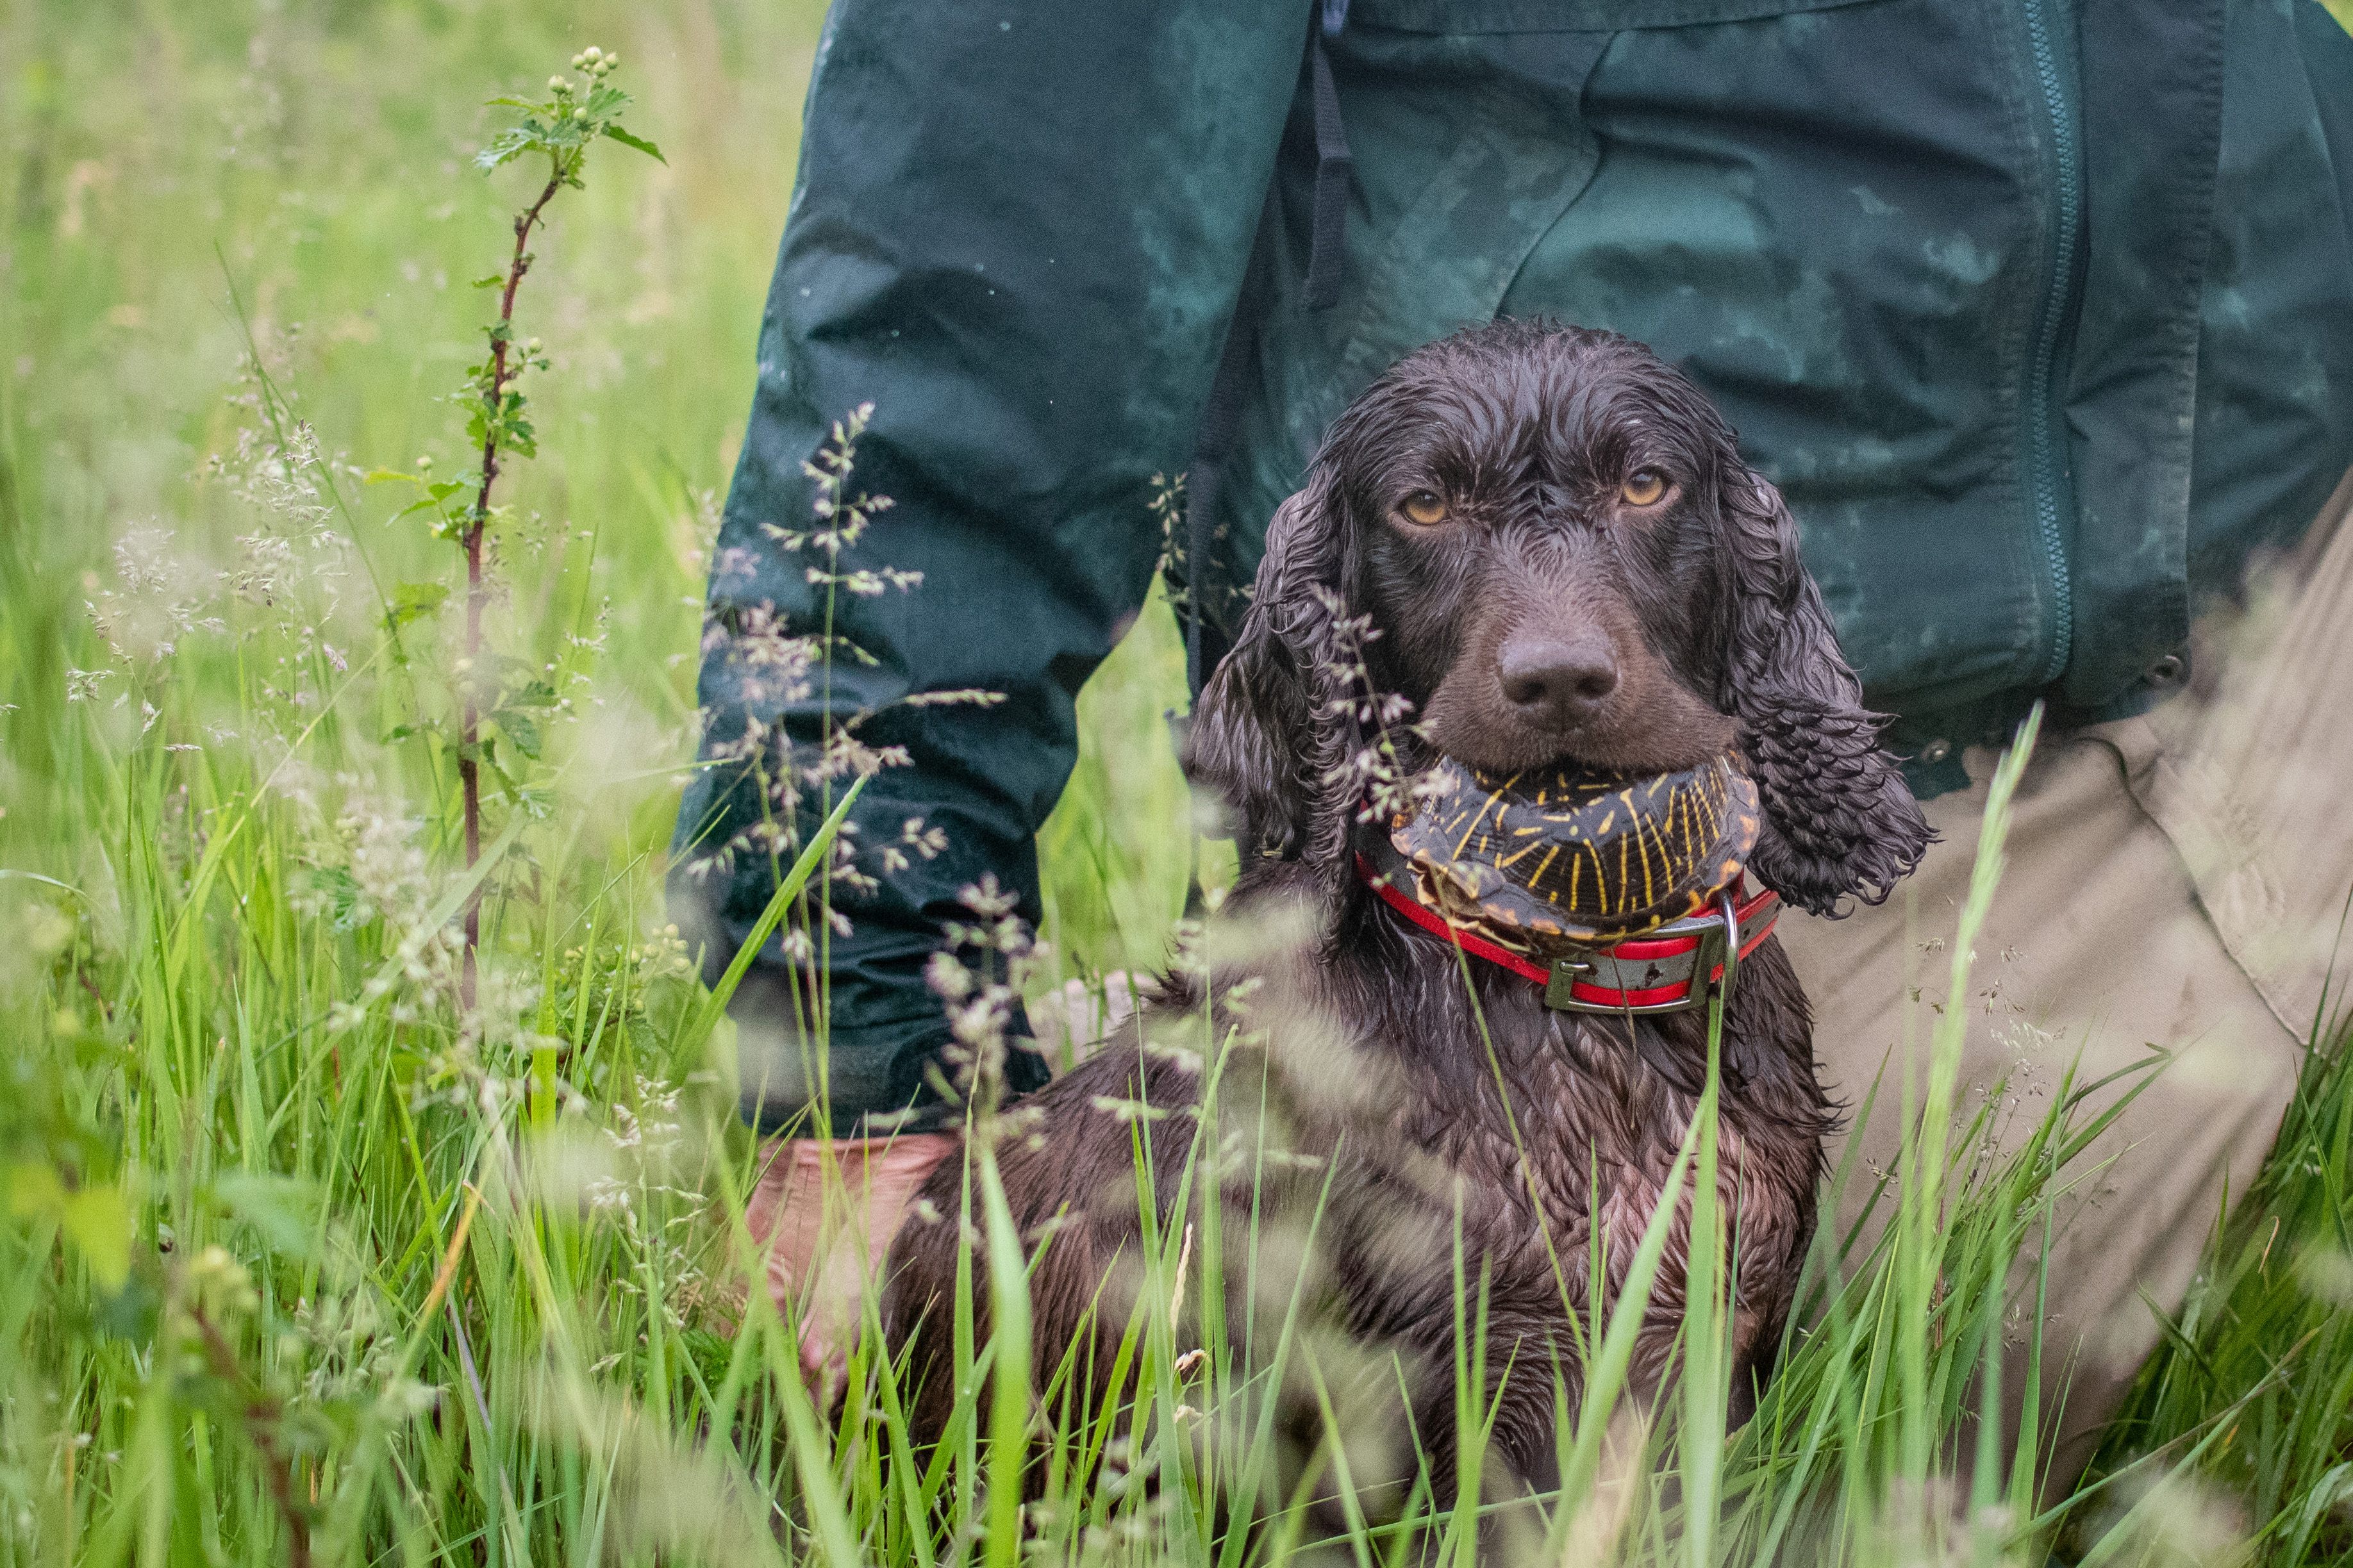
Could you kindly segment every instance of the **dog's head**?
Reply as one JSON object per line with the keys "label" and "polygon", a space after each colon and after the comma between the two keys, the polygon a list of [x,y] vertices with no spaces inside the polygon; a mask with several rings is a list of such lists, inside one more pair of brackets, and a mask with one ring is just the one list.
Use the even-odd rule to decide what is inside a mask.
{"label": "dog's head", "polygon": [[[1930,837],[1839,648],[1818,589],[1799,563],[1796,526],[1775,489],[1740,461],[1733,434],[1700,391],[1641,346],[1613,333],[1504,321],[1417,350],[1358,398],[1334,425],[1303,489],[1277,511],[1240,637],[1206,688],[1187,748],[1187,772],[1229,805],[1243,851],[1340,868],[1378,713],[1373,692],[1403,697],[1419,718],[1419,735],[1388,731],[1409,767],[1431,749],[1503,773],[1567,759],[1646,773],[1685,769],[1736,742],[1757,780],[1767,820],[1751,864],[1763,881],[1802,908],[1831,913],[1848,895],[1876,902],[1917,860]],[[1347,623],[1361,616],[1374,635],[1361,644]]]}

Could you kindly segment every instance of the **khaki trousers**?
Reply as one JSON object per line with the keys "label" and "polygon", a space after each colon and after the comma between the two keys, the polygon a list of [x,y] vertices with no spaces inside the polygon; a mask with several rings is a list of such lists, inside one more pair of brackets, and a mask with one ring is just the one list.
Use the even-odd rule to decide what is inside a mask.
{"label": "khaki trousers", "polygon": [[[2345,798],[2353,773],[2353,527],[2341,526],[2353,489],[2349,475],[2296,554],[2258,581],[2244,614],[2198,628],[2192,687],[2142,717],[2043,737],[2014,805],[2005,874],[1978,951],[1959,1113],[1969,1117],[2006,1080],[2006,1147],[2024,1140],[2072,1062],[2080,1087],[2163,1049],[2173,1059],[2075,1167],[2076,1185],[2060,1200],[2043,1350],[2045,1412],[2065,1387],[2050,1479],[2063,1490],[2079,1472],[2160,1331],[2144,1296],[2176,1310],[2228,1197],[2243,1192],[2272,1145],[2327,990],[2329,1013],[2353,952],[2337,942],[2353,880],[2353,817]],[[1947,994],[1951,942],[1970,877],[1995,752],[1974,749],[1964,758],[1974,787],[1926,803],[1939,838],[1904,893],[1839,921],[1787,916],[1778,929],[1815,1007],[1817,1053],[1834,1092],[1858,1108],[1885,1065],[1883,1086],[1862,1139],[1861,1159],[1888,1170],[1901,1143],[1901,1052],[1909,1039],[1923,1082],[1936,1005]],[[1851,1183],[1841,1220],[1852,1223],[1873,1183]],[[2085,1109],[2088,1115],[2126,1090],[2120,1083]],[[1922,992],[1906,1001],[1907,955]],[[2004,1383],[2021,1388],[2024,1351]]]}

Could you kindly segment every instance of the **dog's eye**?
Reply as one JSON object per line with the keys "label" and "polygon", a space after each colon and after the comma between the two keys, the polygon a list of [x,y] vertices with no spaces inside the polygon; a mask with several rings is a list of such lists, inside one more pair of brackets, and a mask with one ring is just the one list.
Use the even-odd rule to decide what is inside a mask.
{"label": "dog's eye", "polygon": [[1657,469],[1646,468],[1636,470],[1621,486],[1621,497],[1630,504],[1637,507],[1646,507],[1655,504],[1666,491],[1667,478]]}
{"label": "dog's eye", "polygon": [[1445,500],[1433,492],[1426,490],[1418,490],[1407,495],[1400,507],[1406,516],[1417,525],[1430,526],[1444,521],[1451,513]]}

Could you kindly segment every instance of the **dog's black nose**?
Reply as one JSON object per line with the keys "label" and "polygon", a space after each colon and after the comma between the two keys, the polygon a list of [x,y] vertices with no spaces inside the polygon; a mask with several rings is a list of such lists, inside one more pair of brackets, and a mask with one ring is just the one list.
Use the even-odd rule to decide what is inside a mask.
{"label": "dog's black nose", "polygon": [[1530,721],[1546,727],[1575,725],[1588,720],[1616,689],[1620,674],[1607,640],[1597,635],[1578,637],[1512,637],[1505,642],[1499,655],[1499,670],[1504,696]]}

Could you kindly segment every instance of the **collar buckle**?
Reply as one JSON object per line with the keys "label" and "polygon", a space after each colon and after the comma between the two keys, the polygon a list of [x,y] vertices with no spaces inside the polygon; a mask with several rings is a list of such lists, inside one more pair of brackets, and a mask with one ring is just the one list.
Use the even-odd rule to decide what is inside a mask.
{"label": "collar buckle", "polygon": [[1546,1007],[1564,1012],[1644,1016],[1705,1008],[1715,992],[1720,991],[1728,1005],[1740,962],[1768,935],[1778,916],[1779,898],[1764,889],[1740,901],[1729,888],[1719,894],[1715,910],[1668,922],[1651,933],[1604,946],[1580,948],[1552,962],[1543,994]]}

